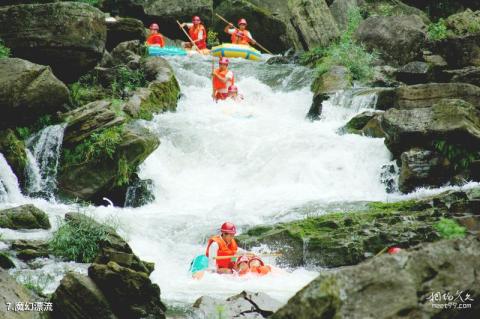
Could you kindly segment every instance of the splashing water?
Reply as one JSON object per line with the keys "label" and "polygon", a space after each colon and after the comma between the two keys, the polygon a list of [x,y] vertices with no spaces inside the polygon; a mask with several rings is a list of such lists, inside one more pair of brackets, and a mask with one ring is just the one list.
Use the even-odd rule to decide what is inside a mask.
{"label": "splashing water", "polygon": [[5,202],[12,202],[19,201],[22,197],[19,186],[17,177],[15,175],[12,171],[10,167],[2,153],[0,153],[0,203]]}
{"label": "splashing water", "polygon": [[28,195],[40,195],[41,197],[52,198],[57,188],[56,181],[57,170],[59,161],[61,147],[66,124],[59,124],[46,127],[31,137],[27,141],[27,163],[28,161],[26,190]]}

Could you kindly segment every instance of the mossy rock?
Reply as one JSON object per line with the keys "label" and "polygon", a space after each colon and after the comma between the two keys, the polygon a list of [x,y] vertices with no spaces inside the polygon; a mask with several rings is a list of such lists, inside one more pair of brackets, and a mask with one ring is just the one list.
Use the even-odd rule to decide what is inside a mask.
{"label": "mossy rock", "polygon": [[46,213],[32,205],[28,204],[8,209],[0,210],[0,228],[21,229],[50,229],[51,226],[48,217]]}
{"label": "mossy rock", "polygon": [[6,269],[10,269],[15,267],[15,265],[11,259],[10,260],[10,256],[5,253],[1,252],[0,253],[0,268]]}
{"label": "mossy rock", "polygon": [[22,185],[26,173],[27,161],[27,155],[25,150],[26,148],[24,141],[20,139],[12,129],[8,129],[0,132],[0,153],[2,153],[15,174],[19,180]]}

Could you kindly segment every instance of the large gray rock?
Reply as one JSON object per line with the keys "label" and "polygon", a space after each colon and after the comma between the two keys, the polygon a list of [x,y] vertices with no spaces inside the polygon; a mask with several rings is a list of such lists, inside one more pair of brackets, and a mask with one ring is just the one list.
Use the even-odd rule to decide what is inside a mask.
{"label": "large gray rock", "polygon": [[[34,311],[13,311],[17,302],[40,302],[39,298],[34,296],[31,292],[22,285],[16,282],[16,280],[8,274],[8,272],[0,268],[0,302],[2,306],[0,308],[0,318],[5,319],[40,319],[41,317],[40,312]],[[10,305],[10,311],[8,308]]]}
{"label": "large gray rock", "polygon": [[[299,292],[281,309],[270,318],[277,319],[363,318],[475,318],[480,311],[480,278],[476,271],[480,266],[480,242],[472,237],[460,240],[442,241],[417,247],[394,255],[384,255],[358,265],[324,272]],[[435,300],[430,297],[447,293],[456,298],[459,292],[464,300],[469,293],[471,300],[464,302],[471,305],[471,309],[455,309],[436,307],[432,304],[448,304],[449,301]],[[456,303],[463,303],[457,298]]]}
{"label": "large gray rock", "polygon": [[56,2],[58,3],[13,5],[0,8],[0,36],[11,50],[14,56],[26,59],[36,63],[51,66],[56,76],[65,81],[72,82],[95,66],[101,59],[105,48],[106,34],[106,27],[104,15],[101,11],[85,3],[73,2]]}
{"label": "large gray rock", "polygon": [[365,0],[335,0],[329,7],[332,15],[336,22],[339,30],[344,31],[347,29],[348,23],[348,13],[352,10],[357,9],[366,4]]}
{"label": "large gray rock", "polygon": [[196,310],[195,311],[198,315],[206,318],[217,315],[219,308],[223,309],[221,316],[225,318],[256,318],[260,319],[269,317],[280,308],[281,303],[263,293],[255,293],[246,291],[242,291],[240,294],[230,297],[225,300],[204,296],[197,299],[193,306]]}
{"label": "large gray rock", "polygon": [[314,95],[321,94],[329,94],[334,93],[337,91],[348,89],[352,86],[352,75],[348,68],[341,66],[334,66],[326,72],[316,77],[312,85],[312,90],[314,93]]}
{"label": "large gray rock", "polygon": [[434,151],[417,148],[412,149],[402,153],[400,157],[401,161],[400,175],[399,178],[399,188],[401,192],[408,193],[414,190],[418,187],[438,187],[443,185],[450,180],[453,170],[450,161]]}
{"label": "large gray rock", "polygon": [[476,34],[477,35],[469,35],[449,37],[445,39],[431,43],[430,46],[431,51],[443,57],[450,68],[461,68],[473,65],[480,66],[480,35]]}
{"label": "large gray rock", "polygon": [[395,73],[397,80],[410,85],[425,83],[429,82],[432,77],[433,77],[431,65],[425,62],[418,61],[414,61],[407,64],[397,69]]}
{"label": "large gray rock", "polygon": [[383,111],[365,111],[351,118],[348,123],[341,129],[341,132],[353,134],[357,134],[370,137],[381,138],[386,137],[381,126]]}
{"label": "large gray rock", "polygon": [[106,46],[107,50],[111,51],[113,49],[119,44],[126,41],[137,40],[144,42],[146,38],[146,30],[141,20],[130,18],[118,18],[113,21],[106,21],[107,29],[107,39]]}
{"label": "large gray rock", "polygon": [[0,210],[0,228],[21,229],[49,229],[51,226],[47,214],[33,205],[29,204],[25,205],[19,206],[18,207]]}
{"label": "large gray rock", "polygon": [[380,54],[381,58],[388,64],[396,66],[403,65],[418,58],[421,54],[421,50],[424,45],[426,38],[426,25],[418,15],[407,15],[405,16],[373,16],[368,18],[361,23],[355,34],[355,38],[362,43],[370,50],[377,50]]}
{"label": "large gray rock", "polygon": [[0,128],[22,126],[27,126],[33,124],[41,115],[52,114],[64,109],[64,105],[69,102],[69,90],[61,81],[56,78],[49,67],[32,63],[25,60],[14,58],[5,58],[0,60]]}
{"label": "large gray rock", "polygon": [[459,83],[467,83],[472,84],[476,86],[480,86],[480,67],[471,66],[462,69],[452,70],[447,70],[443,71],[443,75],[447,77],[449,81]]}
{"label": "large gray rock", "polygon": [[74,272],[70,272],[62,279],[59,286],[55,291],[51,299],[54,305],[52,314],[52,318],[57,319],[117,319],[118,317],[114,315],[107,300],[104,295],[96,285],[91,278]]}
{"label": "large gray rock", "polygon": [[480,87],[465,83],[428,83],[409,86],[403,86],[396,89],[394,93],[393,107],[401,109],[409,109],[430,107],[444,99],[461,99],[470,103],[476,108],[480,108]]}
{"label": "large gray rock", "polygon": [[434,140],[444,140],[451,144],[462,145],[468,148],[477,149],[480,145],[480,118],[477,110],[470,104],[461,100],[443,100],[429,108],[403,109],[389,109],[384,113],[382,121],[382,127],[386,135],[385,143],[389,150],[396,156],[414,147],[430,148]]}

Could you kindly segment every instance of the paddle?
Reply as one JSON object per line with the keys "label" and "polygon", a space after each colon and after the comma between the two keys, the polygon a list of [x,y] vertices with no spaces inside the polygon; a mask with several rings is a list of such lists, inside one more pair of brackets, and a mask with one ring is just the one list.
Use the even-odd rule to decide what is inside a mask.
{"label": "paddle", "polygon": [[196,51],[200,52],[199,48],[198,48],[193,40],[185,30],[182,26],[178,20],[176,20],[176,21],[180,28],[185,34],[192,44]]}
{"label": "paddle", "polygon": [[[216,12],[216,16],[226,23],[232,25],[233,25],[233,27],[238,31],[242,31],[237,28],[230,22],[218,14]],[[256,44],[257,45],[262,49],[268,53],[272,55],[274,54],[271,52],[259,43],[257,41]]]}
{"label": "paddle", "polygon": [[216,57],[212,56],[212,97],[215,102],[215,100],[216,92],[213,84],[214,74],[213,76],[214,72],[214,64],[215,58]]}

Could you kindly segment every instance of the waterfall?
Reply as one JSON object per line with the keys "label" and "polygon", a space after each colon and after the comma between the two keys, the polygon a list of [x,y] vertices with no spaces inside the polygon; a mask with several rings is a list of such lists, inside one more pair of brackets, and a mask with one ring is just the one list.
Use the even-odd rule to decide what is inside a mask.
{"label": "waterfall", "polygon": [[359,89],[354,89],[336,92],[330,99],[331,103],[332,104],[340,106],[351,109],[356,113],[362,109],[375,108],[377,102],[378,96],[376,92],[370,88],[357,88]]}
{"label": "waterfall", "polygon": [[27,157],[28,163],[26,185],[26,191],[28,195],[52,198],[57,190],[56,182],[56,178],[60,154],[62,142],[66,124],[57,124],[45,128],[30,137],[27,141]]}
{"label": "waterfall", "polygon": [[12,171],[10,167],[2,153],[0,153],[0,203],[5,202],[12,202],[20,200],[22,196],[20,190],[18,182],[16,175]]}

